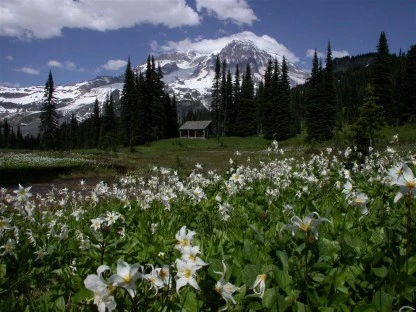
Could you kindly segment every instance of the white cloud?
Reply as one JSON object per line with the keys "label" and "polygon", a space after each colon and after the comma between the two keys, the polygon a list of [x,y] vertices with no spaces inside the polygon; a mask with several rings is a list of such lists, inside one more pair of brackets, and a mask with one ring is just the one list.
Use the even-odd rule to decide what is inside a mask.
{"label": "white cloud", "polygon": [[14,60],[14,57],[9,55],[5,57],[7,60],[12,61]]}
{"label": "white cloud", "polygon": [[0,82],[0,86],[8,87],[13,88],[19,88],[21,85],[18,83],[1,82]]}
{"label": "white cloud", "polygon": [[111,71],[116,71],[126,67],[127,63],[127,61],[118,59],[116,60],[110,60],[106,63],[102,65],[97,68],[97,71],[99,71],[102,69],[108,70]]}
{"label": "white cloud", "polygon": [[243,32],[215,39],[203,39],[199,38],[193,39],[186,38],[180,41],[169,41],[163,45],[158,44],[155,40],[150,43],[151,50],[157,53],[165,52],[193,50],[202,54],[217,53],[231,41],[234,39],[241,39],[250,40],[255,44],[272,55],[277,54],[285,57],[287,61],[294,63],[299,61],[298,57],[286,47],[278,42],[273,38],[266,35],[260,36],[248,31]]}
{"label": "white cloud", "polygon": [[258,20],[258,19],[253,10],[249,6],[246,0],[196,0],[196,5],[199,12],[206,10],[208,14],[216,17],[221,20],[228,20],[239,25],[246,24],[252,25],[253,22]]}
{"label": "white cloud", "polygon": [[187,0],[136,0],[132,1],[74,0],[54,0],[52,6],[50,0],[16,0],[14,1],[0,1],[0,10],[1,14],[0,25],[0,36],[16,37],[26,40],[37,38],[43,39],[61,36],[63,27],[74,28],[84,28],[101,31],[112,30],[131,27],[138,24],[147,23],[158,25],[164,25],[171,28],[187,25],[196,25],[200,23],[200,18],[197,12],[187,5]]}
{"label": "white cloud", "polygon": [[26,74],[35,75],[39,75],[40,71],[31,67],[27,66],[26,67],[16,68],[15,71],[22,72]]}
{"label": "white cloud", "polygon": [[61,68],[63,67],[63,64],[61,62],[54,60],[50,60],[47,65],[50,67],[54,67]]}
{"label": "white cloud", "polygon": [[72,71],[76,69],[76,67],[75,63],[71,62],[72,61],[67,61],[63,63],[56,60],[51,60],[46,64],[50,67],[54,67],[68,70]]}
{"label": "white cloud", "polygon": [[[315,49],[308,49],[306,52],[306,57],[311,58],[313,58],[314,57]],[[326,56],[321,52],[317,51],[317,57],[319,58],[323,58]]]}
{"label": "white cloud", "polygon": [[347,56],[349,56],[350,55],[348,51],[344,50],[340,51],[332,50],[332,57],[335,58],[341,58]]}
{"label": "white cloud", "polygon": [[[341,58],[345,56],[349,56],[350,55],[348,51],[344,50],[340,51],[335,50],[331,50],[332,54],[332,58]],[[313,58],[315,49],[308,49],[306,52],[306,57],[311,58]],[[317,54],[318,58],[322,58],[323,60],[326,56],[326,52],[325,55],[323,52],[317,51]]]}

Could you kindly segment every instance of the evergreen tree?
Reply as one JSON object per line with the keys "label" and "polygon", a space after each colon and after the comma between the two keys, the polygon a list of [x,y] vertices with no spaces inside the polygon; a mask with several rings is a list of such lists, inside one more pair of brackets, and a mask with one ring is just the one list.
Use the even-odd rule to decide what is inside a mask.
{"label": "evergreen tree", "polygon": [[218,139],[221,134],[221,111],[220,113],[221,107],[221,62],[219,56],[217,55],[215,66],[215,74],[211,91],[211,110],[212,118],[213,130]]}
{"label": "evergreen tree", "polygon": [[240,105],[241,99],[241,82],[240,77],[239,66],[237,63],[236,66],[234,80],[232,88],[232,101],[229,106],[228,111],[228,125],[229,135],[235,135],[236,133],[236,121]]}
{"label": "evergreen tree", "polygon": [[323,135],[323,139],[332,139],[334,136],[335,132],[334,132],[336,124],[336,118],[337,110],[336,112],[337,102],[335,84],[335,79],[333,71],[333,67],[332,52],[330,42],[328,42],[326,60],[326,64],[324,74],[324,100],[322,104],[324,107],[324,113],[325,117],[322,121],[324,124]]}
{"label": "evergreen tree", "polygon": [[221,71],[221,75],[220,94],[219,117],[219,130],[220,136],[225,136],[225,127],[227,116],[227,97],[228,97],[226,88],[227,80],[226,76],[227,64],[226,60],[222,61]]}
{"label": "evergreen tree", "polygon": [[278,98],[276,104],[277,107],[275,115],[277,117],[275,121],[276,127],[276,139],[280,141],[290,138],[294,135],[294,131],[293,118],[291,110],[290,81],[289,83],[288,68],[287,63],[285,57],[283,57],[280,78],[278,81]]}
{"label": "evergreen tree", "polygon": [[133,121],[133,113],[134,107],[136,103],[136,92],[135,79],[133,71],[131,67],[130,57],[129,59],[126,68],[123,88],[121,98],[121,104],[120,119],[119,132],[121,141],[124,146],[128,146],[132,144],[132,137],[131,128]]}
{"label": "evergreen tree", "polygon": [[79,127],[78,122],[76,118],[74,113],[72,113],[71,116],[70,124],[69,129],[69,148],[72,149],[79,148],[81,144],[80,145],[81,141],[79,130]]}
{"label": "evergreen tree", "polygon": [[106,150],[116,150],[117,144],[116,121],[114,109],[114,104],[113,97],[110,93],[107,97],[104,107],[100,132],[99,148]]}
{"label": "evergreen tree", "polygon": [[100,134],[100,130],[101,124],[100,126],[101,121],[100,116],[100,111],[99,102],[97,98],[96,99],[94,105],[94,107],[91,124],[92,126],[91,133],[92,131],[92,148],[97,148],[99,140]]}
{"label": "evergreen tree", "polygon": [[258,131],[263,134],[265,138],[272,139],[275,132],[274,126],[276,122],[276,116],[274,116],[275,102],[274,102],[277,98],[276,94],[277,90],[278,79],[273,82],[273,77],[278,78],[278,71],[276,73],[276,68],[273,64],[272,60],[269,58],[267,65],[264,76],[264,81],[262,89],[258,94],[259,102],[258,106],[259,124]]}
{"label": "evergreen tree", "polygon": [[223,97],[224,105],[223,104],[224,109],[225,109],[223,113],[224,115],[223,120],[224,126],[223,135],[226,136],[230,135],[230,127],[231,129],[230,120],[230,112],[233,108],[233,84],[231,72],[232,71],[228,70],[227,75],[225,86],[225,90],[224,88],[225,93]]}
{"label": "evergreen tree", "polygon": [[134,137],[134,141],[138,144],[143,144],[147,142],[151,141],[151,122],[150,124],[151,113],[150,109],[151,109],[149,101],[150,101],[150,97],[147,90],[147,83],[143,74],[144,73],[140,73],[136,79],[137,90],[136,105],[137,110],[135,114],[136,114],[136,121],[133,125]]}
{"label": "evergreen tree", "polygon": [[21,130],[20,125],[19,123],[17,127],[16,142],[16,148],[19,148],[20,149],[24,147],[24,140]]}
{"label": "evergreen tree", "polygon": [[8,142],[9,142],[10,131],[10,127],[8,123],[7,119],[4,119],[3,130],[3,143],[5,148],[8,148],[9,146]]}
{"label": "evergreen tree", "polygon": [[251,72],[251,68],[249,63],[247,63],[246,68],[245,74],[243,76],[241,90],[241,101],[236,122],[236,134],[243,137],[248,136],[256,135],[257,131],[256,115],[256,107],[254,101],[254,84],[252,78]]}
{"label": "evergreen tree", "polygon": [[387,123],[391,125],[398,123],[398,113],[397,109],[393,106],[393,93],[392,72],[391,68],[392,64],[392,59],[389,53],[389,49],[385,32],[382,32],[379,38],[379,42],[377,48],[377,53],[373,67],[373,83],[375,96],[377,97],[376,104],[383,107]]}
{"label": "evergreen tree", "polygon": [[363,104],[360,110],[358,119],[352,128],[353,134],[354,143],[358,150],[364,155],[369,155],[369,148],[374,146],[375,141],[378,130],[382,127],[383,123],[383,107],[377,104],[377,98],[374,94],[374,90],[371,84],[368,84],[366,88],[366,93]]}
{"label": "evergreen tree", "polygon": [[323,125],[325,116],[324,115],[324,111],[322,106],[323,98],[323,80],[322,69],[319,62],[316,49],[315,50],[312,65],[311,77],[309,81],[308,86],[306,104],[306,119],[307,135],[306,139],[308,142],[317,141],[321,141],[325,138],[324,129]]}
{"label": "evergreen tree", "polygon": [[406,68],[405,73],[406,77],[405,94],[406,92],[405,106],[403,114],[405,115],[404,120],[409,121],[416,121],[416,45],[412,45],[409,50],[406,56]]}
{"label": "evergreen tree", "polygon": [[51,71],[50,72],[45,86],[44,101],[42,111],[40,115],[40,121],[39,130],[42,148],[47,149],[53,149],[57,147],[59,142],[58,141],[59,117],[57,111],[56,105],[56,101],[54,95],[55,88]]}

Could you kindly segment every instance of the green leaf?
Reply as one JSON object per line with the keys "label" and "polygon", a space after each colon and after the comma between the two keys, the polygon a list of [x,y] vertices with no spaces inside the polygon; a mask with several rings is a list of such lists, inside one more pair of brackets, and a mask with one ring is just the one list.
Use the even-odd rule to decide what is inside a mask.
{"label": "green leaf", "polygon": [[260,273],[260,269],[257,265],[247,264],[244,268],[242,274],[242,282],[249,286],[247,287],[252,287],[257,277]]}
{"label": "green leaf", "polygon": [[288,271],[288,258],[286,253],[282,251],[277,251],[277,254],[282,264],[282,266],[284,271]]}
{"label": "green leaf", "polygon": [[258,302],[251,302],[248,306],[249,310],[253,310],[255,311],[262,310],[262,305]]}
{"label": "green leaf", "polygon": [[186,311],[192,312],[195,311],[195,312],[200,310],[199,309],[202,305],[202,304],[197,298],[195,291],[192,289],[188,288],[182,293],[181,294],[181,298],[182,308]]}
{"label": "green leaf", "polygon": [[292,279],[290,275],[285,271],[282,271],[278,269],[275,270],[276,278],[277,282],[280,288],[282,288],[288,295],[290,291],[291,290],[289,286],[292,284]]}
{"label": "green leaf", "polygon": [[73,296],[72,300],[74,303],[78,303],[91,298],[93,297],[93,293],[89,290],[83,287],[76,293],[75,292],[74,298]]}
{"label": "green leaf", "polygon": [[377,311],[374,306],[375,305],[369,304],[362,304],[364,305],[357,306],[354,310],[354,312],[377,312]]}
{"label": "green leaf", "polygon": [[262,303],[263,307],[270,308],[271,308],[276,305],[277,299],[278,290],[275,288],[268,288],[270,289],[266,289],[262,299]]}
{"label": "green leaf", "polygon": [[61,295],[59,298],[54,301],[54,310],[57,311],[66,311],[65,305],[65,301],[63,297]]}
{"label": "green leaf", "polygon": [[377,311],[384,312],[392,311],[392,305],[393,299],[391,295],[383,291],[379,291],[374,294],[372,302],[373,304],[377,309]]}
{"label": "green leaf", "polygon": [[387,268],[383,266],[384,267],[378,268],[372,268],[373,273],[378,277],[383,278],[385,278],[387,276],[388,272]]}

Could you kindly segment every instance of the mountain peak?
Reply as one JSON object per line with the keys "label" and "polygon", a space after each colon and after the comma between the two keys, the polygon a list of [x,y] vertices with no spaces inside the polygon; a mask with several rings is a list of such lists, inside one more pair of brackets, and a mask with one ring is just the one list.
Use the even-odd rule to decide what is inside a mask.
{"label": "mountain peak", "polygon": [[[223,47],[216,51],[205,47],[200,51],[187,50],[164,53],[155,58],[156,63],[161,66],[164,76],[164,82],[169,93],[176,94],[179,119],[190,109],[196,109],[204,107],[209,108],[211,103],[211,88],[215,72],[215,66],[217,55],[227,62],[227,68],[233,76],[238,63],[241,73],[248,62],[250,64],[255,83],[261,80],[269,60],[276,58],[280,61],[282,57],[276,53],[270,53],[270,47],[266,49],[264,44],[256,44],[257,40],[252,41],[248,38],[231,38]],[[70,116],[74,113],[80,121],[90,116],[96,98],[102,103],[109,92],[119,92],[123,87],[123,77],[99,76],[95,79],[81,82],[68,86],[58,86],[55,95],[58,101],[58,110],[61,116]],[[42,86],[22,88],[14,88],[0,87],[0,118],[7,118],[10,123],[15,126],[19,123],[26,126],[22,127],[22,133],[36,133],[37,126],[44,90]],[[288,63],[290,81],[292,85],[305,82],[310,74]],[[134,68],[135,71],[145,71],[147,66],[145,63]],[[211,52],[201,53],[202,50]]]}

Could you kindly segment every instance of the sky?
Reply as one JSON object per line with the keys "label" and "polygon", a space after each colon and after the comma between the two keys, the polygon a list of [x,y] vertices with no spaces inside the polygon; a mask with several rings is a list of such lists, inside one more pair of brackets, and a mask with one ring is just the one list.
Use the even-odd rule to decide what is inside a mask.
{"label": "sky", "polygon": [[416,0],[119,0],[0,0],[0,85],[11,87],[25,87],[35,85],[44,85],[51,69],[55,85],[66,85],[92,79],[101,75],[118,75],[124,73],[129,56],[133,66],[144,64],[148,56],[178,50],[195,50],[201,53],[209,53],[223,46],[232,38],[248,38],[270,52],[285,55],[286,59],[309,72],[315,48],[324,61],[327,46],[330,41],[333,57],[351,56],[377,51],[378,40],[382,31],[386,32],[390,53],[407,52],[412,44],[416,44]]}

